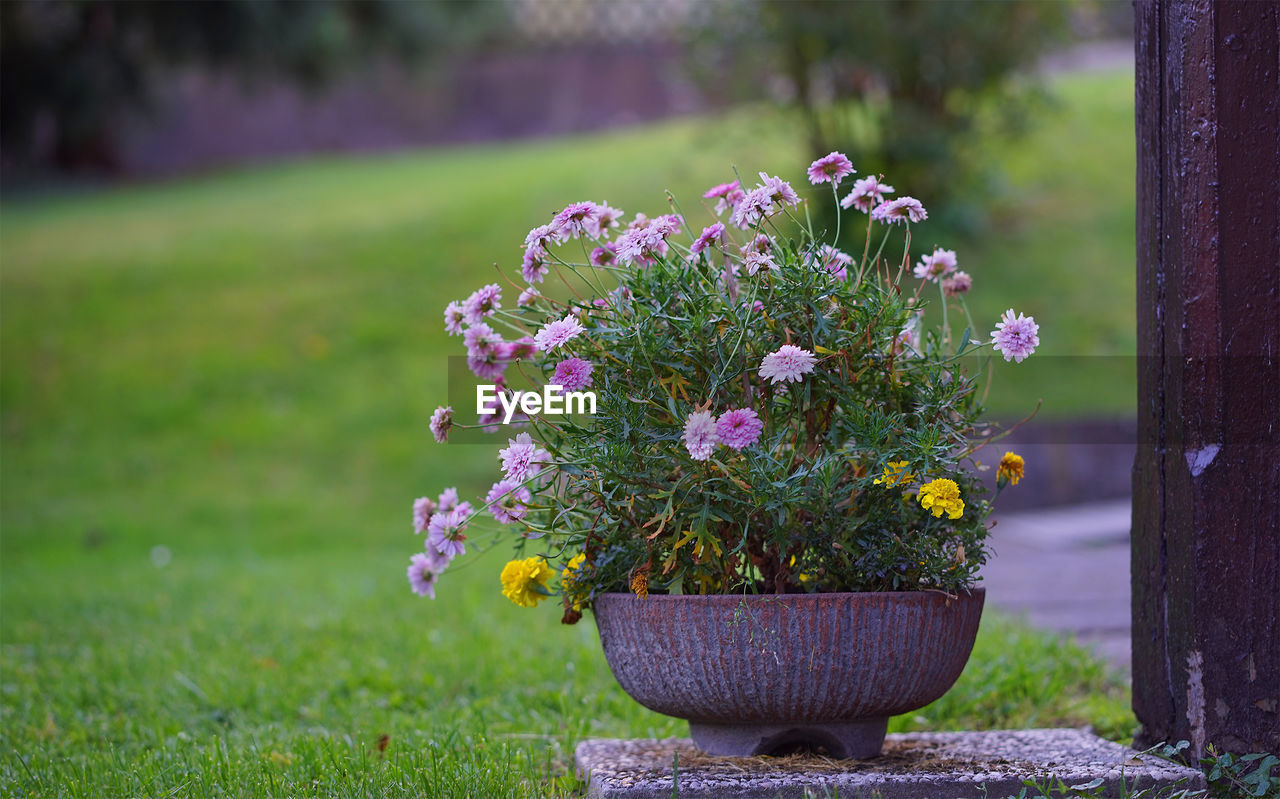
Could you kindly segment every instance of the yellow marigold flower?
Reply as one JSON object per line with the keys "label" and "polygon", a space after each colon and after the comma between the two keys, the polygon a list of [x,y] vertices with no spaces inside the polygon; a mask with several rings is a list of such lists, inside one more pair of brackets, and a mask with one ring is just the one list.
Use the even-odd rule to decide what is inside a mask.
{"label": "yellow marigold flower", "polygon": [[642,598],[646,598],[649,594],[648,587],[647,570],[638,572],[633,576],[630,586],[633,593]]}
{"label": "yellow marigold flower", "polygon": [[998,467],[997,476],[997,482],[1007,482],[1011,485],[1016,485],[1024,475],[1024,461],[1022,457],[1012,452],[1006,452],[1001,459]]}
{"label": "yellow marigold flower", "polygon": [[921,486],[918,496],[918,501],[923,508],[932,512],[935,517],[940,517],[945,511],[950,519],[959,519],[964,511],[964,502],[960,498],[958,485],[952,480],[944,478],[939,478]]}
{"label": "yellow marigold flower", "polygon": [[553,572],[542,557],[535,556],[521,560],[513,560],[507,563],[502,571],[500,579],[503,586],[502,594],[521,607],[533,607],[548,596],[545,583],[553,576]]}
{"label": "yellow marigold flower", "polygon": [[562,572],[561,588],[572,601],[572,610],[581,611],[585,592],[575,583],[586,557],[585,553],[581,553],[569,560]]}
{"label": "yellow marigold flower", "polygon": [[905,460],[888,463],[882,476],[875,478],[872,484],[879,485],[883,484],[886,488],[890,488],[900,483],[904,484],[913,480],[915,476],[905,471],[909,463]]}

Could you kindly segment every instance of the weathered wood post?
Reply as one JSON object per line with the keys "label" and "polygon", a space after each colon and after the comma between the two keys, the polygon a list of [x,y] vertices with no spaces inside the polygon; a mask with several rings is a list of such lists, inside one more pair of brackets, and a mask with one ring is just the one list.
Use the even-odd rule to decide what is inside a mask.
{"label": "weathered wood post", "polygon": [[1139,447],[1135,467],[1132,547],[1133,707],[1142,726],[1138,745],[1186,739],[1197,756],[1209,742],[1231,751],[1280,751],[1280,267],[1280,4],[1266,0],[1216,3],[1205,0],[1136,0],[1136,68]]}

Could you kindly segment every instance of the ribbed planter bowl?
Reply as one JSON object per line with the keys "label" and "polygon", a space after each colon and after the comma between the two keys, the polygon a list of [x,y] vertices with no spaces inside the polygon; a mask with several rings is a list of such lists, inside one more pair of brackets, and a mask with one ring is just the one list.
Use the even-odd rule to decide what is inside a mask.
{"label": "ribbed planter bowl", "polygon": [[956,682],[973,648],[985,596],[984,588],[956,596],[935,592],[839,593],[742,596],[691,596],[608,594],[596,597],[593,607],[606,659],[621,686],[634,700],[657,712],[688,720],[695,745],[708,754],[740,756],[781,753],[803,747],[820,748],[835,758],[865,758],[880,752],[889,717],[921,708],[944,694]]}

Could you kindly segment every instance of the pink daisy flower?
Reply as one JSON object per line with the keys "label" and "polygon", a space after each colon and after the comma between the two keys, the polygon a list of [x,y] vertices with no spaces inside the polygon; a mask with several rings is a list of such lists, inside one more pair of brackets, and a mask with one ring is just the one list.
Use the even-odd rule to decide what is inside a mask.
{"label": "pink daisy flower", "polygon": [[770,271],[777,270],[778,266],[768,254],[753,251],[747,254],[744,258],[742,264],[744,270],[749,276],[753,276],[762,271]]}
{"label": "pink daisy flower", "polygon": [[931,254],[922,256],[920,261],[914,268],[913,274],[917,278],[937,282],[943,277],[955,271],[957,267],[957,259],[955,251],[936,248]]}
{"label": "pink daisy flower", "polygon": [[522,291],[518,297],[517,304],[520,307],[528,307],[538,300],[541,296],[536,289],[529,287]]}
{"label": "pink daisy flower", "polygon": [[431,517],[428,527],[427,536],[428,546],[436,552],[450,560],[465,553],[465,544],[466,536],[462,534],[468,522],[460,507],[446,512],[438,512]]}
{"label": "pink daisy flower", "polygon": [[1013,309],[1008,309],[992,332],[991,342],[995,350],[1003,354],[1005,361],[1014,360],[1019,363],[1034,352],[1039,343],[1038,327],[1033,318],[1020,314],[1015,319]]}
{"label": "pink daisy flower", "polygon": [[707,191],[703,196],[704,199],[723,199],[732,192],[739,189],[740,185],[739,181],[735,180],[730,182],[720,184]]}
{"label": "pink daisy flower", "polygon": [[450,335],[457,335],[463,333],[464,329],[464,323],[466,316],[462,304],[457,301],[453,301],[449,303],[444,312],[445,331]]}
{"label": "pink daisy flower", "polygon": [[483,356],[495,353],[498,345],[502,342],[501,336],[485,323],[478,323],[466,329],[464,336],[464,343],[470,356]]}
{"label": "pink daisy flower", "polygon": [[545,252],[550,246],[566,242],[570,236],[569,232],[553,223],[537,226],[528,233],[525,240],[526,251],[533,250]]}
{"label": "pink daisy flower", "polygon": [[750,242],[740,248],[740,253],[744,255],[752,251],[760,253],[771,253],[774,247],[774,239],[769,235],[764,233],[760,233]]}
{"label": "pink daisy flower", "polygon": [[792,345],[783,345],[776,351],[763,358],[759,372],[760,378],[769,379],[774,384],[780,382],[799,382],[803,375],[813,371],[816,359],[813,353]]}
{"label": "pink daisy flower", "polygon": [[818,259],[822,267],[838,280],[847,280],[847,267],[852,264],[854,258],[830,245],[824,245],[818,250]]}
{"label": "pink daisy flower", "polygon": [[830,182],[837,187],[845,176],[852,175],[855,171],[851,162],[844,154],[834,151],[827,155],[814,161],[810,166],[807,173],[812,184],[816,185],[823,182]]}
{"label": "pink daisy flower", "polygon": [[700,235],[690,247],[690,252],[696,255],[700,253],[708,247],[714,244],[722,242],[726,229],[723,223],[717,222],[709,226],[704,228]]}
{"label": "pink daisy flower", "polygon": [[467,364],[472,373],[479,378],[492,381],[501,379],[504,375],[509,362],[495,353],[485,355],[467,356]]}
{"label": "pink daisy flower", "polygon": [[685,445],[690,455],[694,460],[703,461],[709,459],[715,447],[719,442],[717,437],[715,417],[708,411],[699,411],[691,414],[687,417],[683,437]]}
{"label": "pink daisy flower", "polygon": [[434,411],[429,422],[429,428],[433,436],[438,443],[446,443],[452,424],[453,410],[451,406],[441,406]]}
{"label": "pink daisy flower", "polygon": [[526,250],[523,258],[521,270],[522,275],[526,282],[531,284],[541,282],[549,272],[549,263],[545,250],[537,249]]}
{"label": "pink daisy flower", "polygon": [[501,308],[501,287],[497,284],[488,284],[477,290],[463,302],[462,307],[465,321],[469,324],[476,324],[482,321],[484,317],[490,316],[497,310]]}
{"label": "pink daisy flower", "polygon": [[567,206],[554,217],[551,225],[563,231],[570,237],[577,237],[585,232],[592,236],[589,231],[596,218],[598,213],[596,204],[592,202],[576,202]]}
{"label": "pink daisy flower", "polygon": [[516,438],[508,440],[508,446],[498,452],[506,478],[516,482],[524,482],[539,472],[545,464],[550,463],[551,458],[549,453],[535,444],[529,433],[520,433]]}
{"label": "pink daisy flower", "polygon": [[703,195],[705,199],[717,199],[713,212],[718,216],[735,208],[747,194],[740,186],[737,180],[731,182],[718,185]]}
{"label": "pink daisy flower", "polygon": [[775,212],[775,208],[770,198],[771,192],[765,188],[757,188],[749,192],[736,204],[730,217],[730,222],[737,227],[745,230],[753,227]]}
{"label": "pink daisy flower", "polygon": [[510,524],[525,517],[528,511],[528,505],[532,498],[530,489],[522,484],[503,479],[493,484],[486,497],[486,503],[489,511],[500,524]]}
{"label": "pink daisy flower", "polygon": [[963,271],[956,271],[944,280],[942,284],[944,292],[946,296],[957,296],[968,292],[971,288],[972,283],[971,276],[967,273]]}
{"label": "pink daisy flower", "polygon": [[538,350],[548,353],[578,336],[584,329],[580,322],[572,315],[566,315],[563,319],[550,322],[543,327],[536,335],[534,340]]}
{"label": "pink daisy flower", "polygon": [[415,594],[435,599],[434,587],[439,575],[439,571],[435,569],[433,559],[422,553],[415,553],[411,558],[411,562],[407,571],[408,578],[411,589]]}
{"label": "pink daisy flower", "polygon": [[777,206],[791,206],[799,204],[800,200],[799,196],[789,183],[775,176],[770,176],[762,170],[759,174],[762,182],[761,188],[767,190],[770,201]]}
{"label": "pink daisy flower", "polygon": [[585,360],[576,357],[559,362],[555,368],[551,383],[562,386],[565,391],[580,391],[592,385],[592,378],[593,364]]}
{"label": "pink daisy flower", "polygon": [[454,509],[459,506],[459,495],[456,487],[451,487],[446,489],[438,496],[437,511],[446,512]]}
{"label": "pink daisy flower", "polygon": [[920,222],[927,218],[927,212],[920,202],[914,198],[906,196],[897,199],[881,203],[872,210],[871,215],[873,220],[887,223]]}
{"label": "pink daisy flower", "polygon": [[606,266],[615,263],[618,246],[615,242],[606,242],[603,246],[594,248],[589,256],[590,263],[598,267]]}
{"label": "pink daisy flower", "polygon": [[609,230],[619,226],[623,211],[619,209],[610,207],[607,202],[596,205],[595,215],[584,222],[587,234],[595,238],[602,238],[607,235]]}
{"label": "pink daisy flower", "polygon": [[736,450],[740,450],[753,444],[758,440],[763,428],[763,423],[752,408],[729,410],[722,414],[716,423],[716,434],[720,442]]}
{"label": "pink daisy flower", "polygon": [[420,497],[415,500],[413,506],[413,529],[416,534],[421,534],[426,532],[430,517],[437,511],[437,504],[427,497]]}
{"label": "pink daisy flower", "polygon": [[880,182],[877,177],[871,176],[856,180],[851,191],[840,203],[841,207],[846,208],[854,207],[864,213],[870,213],[873,207],[884,202],[884,194],[891,194],[895,192],[894,187]]}
{"label": "pink daisy flower", "polygon": [[511,342],[504,342],[495,349],[498,358],[508,362],[523,358],[529,357],[536,353],[537,347],[533,338],[526,336]]}

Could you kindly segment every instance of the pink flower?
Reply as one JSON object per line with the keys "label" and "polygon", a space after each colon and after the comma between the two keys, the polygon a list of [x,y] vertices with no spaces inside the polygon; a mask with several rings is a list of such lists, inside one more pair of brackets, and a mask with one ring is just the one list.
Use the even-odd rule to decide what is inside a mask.
{"label": "pink flower", "polygon": [[595,238],[601,238],[607,235],[610,229],[618,227],[623,213],[620,209],[612,208],[606,202],[597,205],[594,216],[584,222],[586,233]]}
{"label": "pink flower", "polygon": [[946,296],[955,296],[966,293],[971,289],[972,281],[970,275],[963,271],[956,271],[944,280],[942,284],[944,292]]}
{"label": "pink flower", "polygon": [[438,502],[437,511],[446,512],[459,507],[459,495],[455,486],[444,490],[438,497]]}
{"label": "pink flower", "polygon": [[828,181],[837,186],[845,176],[852,175],[855,171],[851,162],[844,154],[834,151],[828,155],[814,161],[808,169],[808,175],[813,185]]}
{"label": "pink flower", "polygon": [[919,201],[909,196],[905,196],[895,200],[884,202],[876,206],[871,213],[872,219],[880,222],[893,223],[910,222],[915,223],[927,219],[927,212]]}
{"label": "pink flower", "polygon": [[584,329],[580,322],[572,315],[567,315],[562,319],[548,323],[537,333],[534,339],[537,348],[543,352],[549,352],[566,343],[581,334]]}
{"label": "pink flower", "polygon": [[722,214],[727,210],[733,210],[746,195],[737,180],[731,182],[718,185],[703,195],[705,199],[717,199],[713,212],[718,216]]}
{"label": "pink flower", "polygon": [[763,428],[763,423],[752,408],[730,410],[722,414],[716,423],[716,434],[720,442],[736,450],[740,450],[753,444],[758,440]]}
{"label": "pink flower", "polygon": [[922,256],[920,261],[914,268],[913,274],[917,278],[937,282],[943,277],[955,271],[957,267],[957,259],[955,251],[936,248],[931,254]]}
{"label": "pink flower", "polygon": [[426,554],[416,552],[411,558],[411,562],[407,570],[407,574],[411,589],[415,594],[435,599],[434,587],[440,572],[434,568],[435,561]]}
{"label": "pink flower", "polygon": [[452,424],[453,410],[451,406],[441,406],[434,411],[429,422],[429,428],[433,436],[438,443],[446,443]]}
{"label": "pink flower", "polygon": [[864,213],[869,213],[874,206],[884,202],[884,194],[890,194],[895,192],[894,187],[881,183],[877,177],[870,176],[855,181],[851,192],[839,202],[843,208],[855,207]]}
{"label": "pink flower", "polygon": [[528,511],[527,505],[531,502],[532,497],[530,489],[522,484],[503,479],[497,482],[492,486],[486,497],[486,503],[489,511],[500,524],[509,524],[525,517]]}
{"label": "pink flower", "polygon": [[569,236],[576,237],[586,232],[590,235],[596,235],[589,232],[597,218],[598,210],[594,202],[577,202],[571,204],[555,215],[551,224]]}
{"label": "pink flower", "polygon": [[537,249],[526,250],[523,259],[521,273],[526,282],[531,284],[542,282],[549,270],[549,264],[545,250]]}
{"label": "pink flower", "polygon": [[536,289],[529,287],[522,291],[518,298],[517,303],[518,307],[527,307],[533,304],[536,300],[540,298],[540,295]]}
{"label": "pink flower", "polygon": [[769,271],[776,270],[779,268],[770,255],[758,252],[750,252],[743,260],[742,264],[744,269],[748,275],[753,276],[762,271]]}
{"label": "pink flower", "polygon": [[464,336],[464,342],[469,356],[481,357],[495,354],[498,346],[502,341],[501,337],[485,323],[478,323],[466,329]]}
{"label": "pink flower", "polygon": [[462,305],[465,321],[469,324],[476,324],[482,321],[484,317],[491,315],[497,310],[501,308],[501,287],[497,284],[489,284],[479,289],[464,301]]}
{"label": "pink flower", "polygon": [[775,208],[770,199],[770,191],[763,188],[757,188],[748,193],[736,204],[730,217],[730,222],[740,229],[748,229],[758,224],[765,218],[776,212]]}
{"label": "pink flower", "polygon": [[691,253],[696,254],[700,253],[712,244],[722,242],[726,229],[723,223],[717,222],[709,226],[704,228],[701,234],[694,242],[690,248]]}
{"label": "pink flower", "polygon": [[585,360],[576,357],[559,362],[555,368],[551,383],[562,386],[565,391],[580,391],[592,385],[592,378],[593,364]]}
{"label": "pink flower", "polygon": [[829,245],[824,244],[818,251],[819,260],[823,268],[830,273],[837,279],[842,280],[847,279],[847,267],[853,263],[853,257]]}
{"label": "pink flower", "polygon": [[526,251],[532,250],[545,252],[549,246],[566,242],[570,236],[570,232],[553,223],[535,227],[527,235],[525,241]]}
{"label": "pink flower", "polygon": [[508,447],[498,451],[505,475],[508,479],[517,482],[523,482],[535,475],[542,469],[542,465],[550,463],[551,458],[549,453],[535,444],[528,433],[520,433],[516,438],[508,440]]}
{"label": "pink flower", "polygon": [[800,203],[799,196],[789,183],[775,176],[770,176],[762,171],[758,174],[762,181],[761,188],[767,190],[770,201],[777,206],[792,206]]}
{"label": "pink flower", "polygon": [[704,199],[722,199],[735,190],[740,188],[739,181],[735,180],[730,182],[720,184],[707,191],[703,196]]}
{"label": "pink flower", "polygon": [[465,553],[465,535],[461,532],[466,528],[467,520],[460,507],[449,511],[439,511],[431,517],[428,527],[427,542],[429,548],[450,560]]}
{"label": "pink flower", "polygon": [[619,261],[624,264],[638,263],[643,264],[650,262],[653,258],[665,255],[668,250],[666,239],[670,225],[665,222],[666,217],[662,217],[639,227],[633,227],[618,237],[616,253]]}
{"label": "pink flower", "polygon": [[813,371],[816,359],[813,353],[792,345],[783,345],[776,351],[763,358],[759,372],[760,378],[769,379],[774,384],[781,382],[799,382],[803,375]]}
{"label": "pink flower", "polygon": [[1039,343],[1038,327],[1033,318],[1020,314],[1015,319],[1013,309],[1008,309],[992,332],[992,348],[1001,353],[1006,361],[1013,360],[1019,363],[1034,352]]}
{"label": "pink flower", "polygon": [[765,254],[770,253],[774,247],[774,241],[772,237],[764,233],[760,233],[750,242],[740,248],[740,253],[744,255],[752,251]]}
{"label": "pink flower", "polygon": [[437,504],[427,497],[420,497],[415,500],[413,506],[413,526],[415,534],[421,534],[426,531],[430,518],[437,510]]}
{"label": "pink flower", "polygon": [[715,447],[719,442],[717,437],[715,417],[708,411],[699,411],[688,415],[684,429],[684,439],[685,445],[690,455],[694,460],[703,461],[709,459]]}
{"label": "pink flower", "polygon": [[445,331],[450,335],[457,335],[463,333],[464,328],[463,325],[466,315],[464,310],[462,304],[457,301],[453,301],[449,303],[444,312]]}
{"label": "pink flower", "polygon": [[485,380],[500,380],[504,375],[509,362],[494,353],[483,355],[467,355],[467,363],[470,370],[478,377]]}
{"label": "pink flower", "polygon": [[618,245],[613,242],[606,242],[603,246],[594,248],[589,256],[590,263],[598,267],[609,265],[615,262]]}
{"label": "pink flower", "polygon": [[496,356],[501,360],[508,362],[531,356],[536,353],[537,347],[533,338],[525,336],[517,340],[499,344],[496,349]]}

